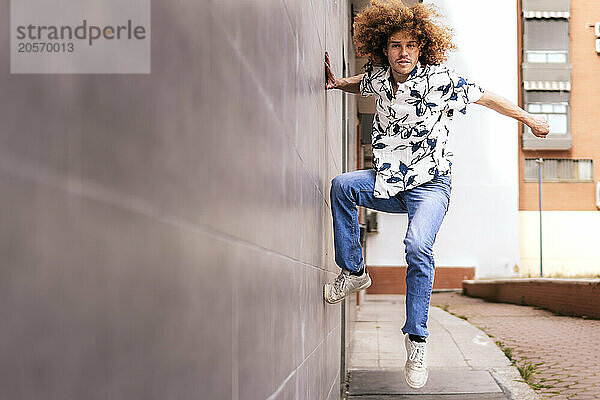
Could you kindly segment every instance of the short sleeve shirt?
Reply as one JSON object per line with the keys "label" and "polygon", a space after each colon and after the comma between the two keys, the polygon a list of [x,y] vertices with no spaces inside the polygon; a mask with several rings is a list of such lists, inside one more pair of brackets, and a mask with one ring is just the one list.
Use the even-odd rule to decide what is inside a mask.
{"label": "short sleeve shirt", "polygon": [[460,76],[452,69],[443,64],[422,66],[419,62],[404,83],[398,83],[399,86],[395,96],[390,78],[390,67],[378,67],[369,62],[365,66],[365,73],[359,84],[360,93],[364,97],[374,95],[376,102],[376,113],[374,117],[372,134],[373,166],[377,172],[374,193],[374,197],[387,198],[427,182],[438,176],[450,174],[453,154],[447,147],[448,136],[452,119],[456,113],[466,114],[467,105],[480,99],[484,90],[478,85]]}

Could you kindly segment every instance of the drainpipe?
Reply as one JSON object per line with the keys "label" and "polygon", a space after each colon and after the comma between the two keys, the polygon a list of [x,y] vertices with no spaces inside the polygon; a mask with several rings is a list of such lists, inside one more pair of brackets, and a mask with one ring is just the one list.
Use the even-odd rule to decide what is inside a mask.
{"label": "drainpipe", "polygon": [[538,164],[538,176],[539,198],[539,232],[540,254],[540,277],[543,277],[543,273],[542,240],[542,166],[543,162],[544,162],[542,158],[538,158],[536,161]]}

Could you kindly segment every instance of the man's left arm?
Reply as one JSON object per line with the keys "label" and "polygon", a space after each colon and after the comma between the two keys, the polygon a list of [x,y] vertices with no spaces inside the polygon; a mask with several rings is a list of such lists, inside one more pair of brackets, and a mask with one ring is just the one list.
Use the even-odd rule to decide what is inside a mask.
{"label": "man's left arm", "polygon": [[549,131],[549,124],[544,118],[533,115],[527,112],[503,97],[488,91],[485,91],[480,99],[474,102],[476,104],[482,105],[502,114],[515,119],[525,124],[530,127],[533,134],[538,137],[545,138]]}

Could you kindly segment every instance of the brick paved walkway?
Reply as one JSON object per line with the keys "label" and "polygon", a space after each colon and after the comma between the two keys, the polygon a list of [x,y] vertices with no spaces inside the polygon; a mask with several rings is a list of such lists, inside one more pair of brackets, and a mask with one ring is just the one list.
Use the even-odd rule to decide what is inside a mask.
{"label": "brick paved walkway", "polygon": [[469,322],[483,330],[489,335],[495,336],[494,341],[500,341],[506,348],[512,348],[512,358],[518,366],[524,366],[528,363],[535,365],[536,372],[531,380],[534,384],[545,385],[534,389],[543,399],[600,399],[600,320],[595,320],[555,315],[549,311],[529,306],[487,302],[481,299],[468,297],[456,292],[432,294],[431,306],[438,306],[458,316],[465,316]]}

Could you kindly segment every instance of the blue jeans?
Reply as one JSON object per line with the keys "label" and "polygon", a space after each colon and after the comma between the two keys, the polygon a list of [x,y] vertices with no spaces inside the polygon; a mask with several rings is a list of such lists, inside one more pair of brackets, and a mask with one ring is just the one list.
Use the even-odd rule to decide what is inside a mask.
{"label": "blue jeans", "polygon": [[428,312],[435,271],[432,248],[438,231],[448,209],[451,189],[451,175],[440,176],[414,188],[399,193],[395,196],[387,199],[377,198],[373,196],[376,173],[374,169],[349,172],[339,175],[333,179],[330,193],[334,232],[335,261],[341,268],[352,271],[359,271],[364,264],[360,239],[357,205],[378,211],[392,213],[408,213],[409,224],[404,242],[406,249],[406,258],[408,265],[406,277],[406,308],[407,320],[401,332],[425,337],[429,335],[427,328]]}

